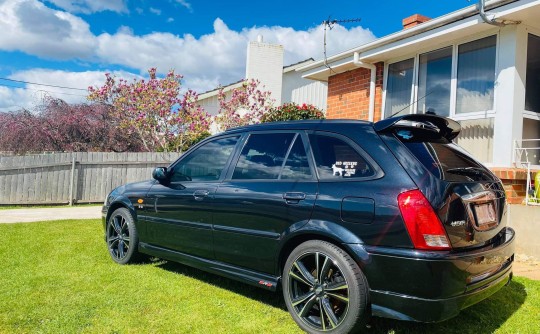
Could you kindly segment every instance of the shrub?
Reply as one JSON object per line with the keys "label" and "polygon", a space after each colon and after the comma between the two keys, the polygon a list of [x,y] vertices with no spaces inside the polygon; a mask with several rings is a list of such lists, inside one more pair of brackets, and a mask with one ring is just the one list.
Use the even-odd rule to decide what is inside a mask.
{"label": "shrub", "polygon": [[261,117],[261,122],[266,122],[289,121],[294,120],[317,119],[325,119],[324,113],[311,104],[305,104],[299,105],[295,103],[286,103],[281,106],[271,109]]}

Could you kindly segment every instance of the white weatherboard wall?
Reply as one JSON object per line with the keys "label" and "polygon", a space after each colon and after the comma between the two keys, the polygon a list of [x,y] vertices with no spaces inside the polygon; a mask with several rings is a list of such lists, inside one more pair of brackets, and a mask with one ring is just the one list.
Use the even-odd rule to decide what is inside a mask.
{"label": "white weatherboard wall", "polygon": [[281,96],[282,103],[286,103],[293,102],[300,105],[304,103],[313,105],[321,110],[326,111],[327,107],[327,101],[328,89],[327,82],[315,81],[302,78],[302,73],[292,70],[283,74],[283,84]]}
{"label": "white weatherboard wall", "polygon": [[259,87],[263,90],[271,92],[271,98],[275,100],[275,105],[282,105],[282,99],[281,95],[282,89],[283,59],[284,49],[282,45],[269,44],[258,41],[248,43],[246,70],[246,79],[258,79],[264,87]]}

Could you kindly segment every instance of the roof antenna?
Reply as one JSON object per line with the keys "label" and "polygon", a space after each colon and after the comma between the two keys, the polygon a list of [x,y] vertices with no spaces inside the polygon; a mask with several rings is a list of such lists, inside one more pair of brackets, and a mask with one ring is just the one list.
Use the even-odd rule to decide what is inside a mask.
{"label": "roof antenna", "polygon": [[360,22],[361,18],[338,20],[336,19],[332,20],[330,15],[327,20],[322,21],[323,29],[324,32],[323,43],[324,65],[332,72],[335,73],[332,68],[328,65],[327,58],[327,30],[332,30],[335,24],[339,23],[343,23]]}

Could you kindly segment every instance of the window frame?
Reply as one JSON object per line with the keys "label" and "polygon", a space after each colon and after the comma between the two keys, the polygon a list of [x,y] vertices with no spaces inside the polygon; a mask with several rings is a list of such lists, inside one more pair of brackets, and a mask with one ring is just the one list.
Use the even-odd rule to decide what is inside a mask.
{"label": "window frame", "polygon": [[230,134],[224,135],[217,137],[211,137],[202,141],[189,149],[184,153],[175,161],[167,167],[167,172],[174,171],[175,167],[190,156],[195,153],[198,149],[207,144],[218,140],[235,137],[238,137],[238,139],[233,150],[227,160],[224,167],[221,172],[219,178],[215,180],[201,180],[181,181],[171,182],[171,184],[179,184],[185,182],[194,182],[215,183],[219,183],[223,181],[231,163],[231,160],[234,156],[243,138],[243,134],[235,133],[237,134]]}
{"label": "window frame", "polygon": [[[540,121],[540,112],[536,112],[531,110],[526,109],[526,106],[524,101],[523,110],[523,117],[526,118],[534,120]],[[529,35],[532,35],[538,38],[540,38],[540,29],[532,28],[533,27],[528,27],[526,33],[526,43],[525,48],[527,52],[526,56],[527,56],[528,54],[529,42],[528,43],[529,37]],[[525,58],[525,74],[524,78],[525,86],[525,95],[527,91],[526,83],[527,79],[527,57],[526,57]]]}
{"label": "window frame", "polygon": [[[371,156],[359,145],[353,140],[346,136],[332,132],[315,130],[310,130],[305,132],[308,137],[308,142],[310,147],[310,151],[308,154],[308,160],[311,159],[312,160],[312,164],[315,168],[316,175],[318,182],[360,182],[373,180],[382,178],[384,176],[384,172],[381,168]],[[340,140],[351,146],[354,151],[358,154],[372,167],[374,172],[373,175],[368,176],[364,177],[348,178],[321,178],[316,167],[316,163],[314,154],[311,148],[312,146],[309,140],[309,135],[318,135],[336,138]]]}
{"label": "window frame", "polygon": [[[309,141],[304,130],[267,130],[263,131],[254,131],[246,132],[241,140],[239,140],[239,143],[231,161],[229,161],[229,165],[223,181],[232,182],[244,182],[248,183],[255,182],[312,182],[317,180],[317,176],[313,161],[311,158],[311,149],[309,146]],[[275,134],[278,133],[291,133],[296,134],[288,148],[284,159],[284,163],[286,162],[289,154],[294,144],[298,137],[302,139],[308,162],[311,174],[311,178],[295,179],[281,179],[282,170],[284,165],[282,165],[277,179],[233,179],[232,177],[235,169],[239,161],[242,151],[252,135],[271,134]]]}
{"label": "window frame", "polygon": [[383,87],[383,95],[381,119],[388,118],[383,114],[386,108],[388,89],[387,85],[389,68],[390,65],[401,61],[414,58],[413,79],[411,90],[411,97],[409,109],[409,114],[414,114],[417,110],[418,101],[419,73],[419,61],[420,55],[448,47],[452,47],[452,58],[450,86],[450,108],[449,117],[458,121],[489,118],[495,117],[497,106],[497,94],[494,92],[493,109],[467,113],[456,114],[457,94],[457,81],[459,46],[465,44],[486,38],[486,37],[495,36],[495,67],[494,90],[497,90],[497,77],[499,66],[500,38],[500,31],[490,31],[472,35],[467,38],[461,39],[448,43],[441,43],[428,48],[421,49],[413,54],[408,54],[405,56],[398,57],[387,60],[384,64]]}

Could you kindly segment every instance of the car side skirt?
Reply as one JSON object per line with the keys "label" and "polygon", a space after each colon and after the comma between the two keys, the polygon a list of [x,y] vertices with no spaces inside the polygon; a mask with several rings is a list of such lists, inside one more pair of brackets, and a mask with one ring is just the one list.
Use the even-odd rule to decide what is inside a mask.
{"label": "car side skirt", "polygon": [[146,254],[160,258],[181,263],[185,265],[199,269],[235,280],[272,291],[276,291],[280,281],[280,277],[278,277],[234,266],[217,261],[202,258],[160,247],[141,242],[139,245],[139,251]]}

